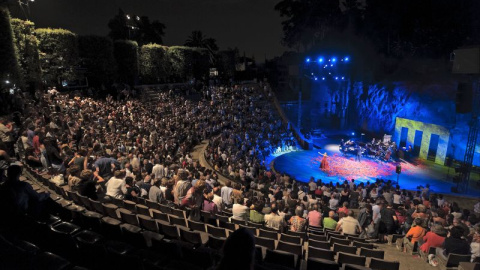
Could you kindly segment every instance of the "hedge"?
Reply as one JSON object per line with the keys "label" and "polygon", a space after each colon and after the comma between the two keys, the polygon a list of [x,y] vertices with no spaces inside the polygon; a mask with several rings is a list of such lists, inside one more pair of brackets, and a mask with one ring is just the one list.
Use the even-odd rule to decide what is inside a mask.
{"label": "hedge", "polygon": [[114,43],[114,56],[117,64],[118,76],[119,81],[125,83],[132,85],[136,84],[138,76],[138,46],[137,42],[128,40],[116,40]]}
{"label": "hedge", "polygon": [[41,65],[44,78],[48,85],[60,83],[61,80],[67,80],[72,81],[76,79],[76,75],[75,68],[78,64],[78,54],[77,35],[68,30],[62,29],[41,28],[36,30],[37,37],[39,41],[39,45]]}
{"label": "hedge", "polygon": [[13,18],[11,21],[12,28],[14,36],[14,42],[18,55],[18,59],[21,69],[22,79],[34,89],[40,84],[42,75],[41,71],[38,47],[38,40],[35,34],[35,26],[33,22]]}
{"label": "hedge", "polygon": [[167,82],[172,73],[171,63],[169,62],[168,47],[157,44],[148,44],[142,46],[140,50],[140,74],[142,79],[142,83],[147,84],[162,83]]}
{"label": "hedge", "polygon": [[89,35],[87,36],[79,36],[78,41],[79,55],[82,67],[87,68],[88,71],[86,75],[90,86],[99,87],[103,85],[108,86],[114,82],[116,74],[116,65],[114,55],[113,43],[110,38],[99,36]]}
{"label": "hedge", "polygon": [[14,38],[10,21],[10,15],[8,9],[0,5],[0,59],[0,86],[3,86],[6,80],[8,80],[18,85],[23,85],[18,58],[18,53],[17,53],[13,42],[13,38]]}

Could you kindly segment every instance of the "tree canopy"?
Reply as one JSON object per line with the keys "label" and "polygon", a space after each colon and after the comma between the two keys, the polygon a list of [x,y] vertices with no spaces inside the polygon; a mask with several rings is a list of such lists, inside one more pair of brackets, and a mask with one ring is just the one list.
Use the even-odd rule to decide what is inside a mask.
{"label": "tree canopy", "polygon": [[460,46],[477,42],[480,23],[475,12],[479,9],[480,5],[476,0],[457,1],[453,0],[427,0],[423,1],[407,0],[392,0],[388,1],[378,0],[283,0],[274,7],[285,19],[282,23],[284,35],[283,42],[288,47],[307,51],[318,45],[329,35],[335,32],[349,31],[353,34],[367,38],[374,43],[377,51],[389,56],[396,57],[414,56],[419,57],[446,57],[454,49]]}
{"label": "tree canopy", "polygon": [[108,24],[110,31],[108,35],[114,40],[131,40],[135,41],[140,45],[152,43],[161,44],[163,43],[163,37],[165,34],[165,25],[157,20],[152,21],[146,16],[139,16],[131,14],[126,14],[121,8],[118,14],[111,19]]}

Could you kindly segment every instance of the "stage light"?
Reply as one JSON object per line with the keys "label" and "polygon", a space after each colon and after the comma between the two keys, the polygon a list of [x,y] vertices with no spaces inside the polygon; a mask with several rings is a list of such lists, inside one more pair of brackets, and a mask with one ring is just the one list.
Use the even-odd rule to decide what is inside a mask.
{"label": "stage light", "polygon": [[333,67],[333,64],[329,65],[332,67]]}
{"label": "stage light", "polygon": [[6,84],[10,84],[10,81],[8,80],[5,81]]}
{"label": "stage light", "polygon": [[338,77],[335,77],[335,80],[338,80]]}
{"label": "stage light", "polygon": [[127,14],[126,17],[129,21],[131,17],[130,16],[130,15]]}
{"label": "stage light", "polygon": [[139,16],[138,16],[136,16],[136,20],[138,20],[139,22],[140,18]]}
{"label": "stage light", "polygon": [[349,57],[345,57],[344,59],[346,63],[347,62],[349,61]]}
{"label": "stage light", "polygon": [[331,72],[327,73],[330,75],[331,75]]}
{"label": "stage light", "polygon": [[352,136],[355,136],[355,132],[352,132]]}
{"label": "stage light", "polygon": [[322,77],[322,80],[325,80],[325,77]]}
{"label": "stage light", "polygon": [[319,63],[322,63],[324,61],[323,57],[320,57],[318,60]]}
{"label": "stage light", "polygon": [[316,81],[319,79],[316,77],[313,79]]}
{"label": "stage light", "polygon": [[341,77],[342,80],[346,79],[344,78],[346,77]]}
{"label": "stage light", "polygon": [[332,58],[332,62],[336,62],[336,58],[334,58],[336,57]]}
{"label": "stage light", "polygon": [[312,60],[310,58],[306,58],[306,62],[308,63]]}

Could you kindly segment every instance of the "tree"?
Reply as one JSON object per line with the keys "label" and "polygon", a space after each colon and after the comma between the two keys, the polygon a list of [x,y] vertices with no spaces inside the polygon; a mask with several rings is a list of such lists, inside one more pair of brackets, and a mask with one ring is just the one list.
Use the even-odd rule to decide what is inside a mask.
{"label": "tree", "polygon": [[165,25],[157,20],[150,22],[150,19],[146,16],[139,16],[131,14],[127,14],[121,9],[119,9],[119,13],[116,15],[109,21],[108,26],[110,28],[109,37],[115,40],[135,40],[140,46],[146,44],[152,43],[161,44],[163,43],[163,37],[165,34]]}
{"label": "tree", "polygon": [[210,58],[210,62],[212,65],[215,61],[215,55],[219,48],[216,43],[216,40],[212,38],[207,38],[207,37],[203,35],[202,31],[196,30],[191,32],[191,34],[187,39],[184,45],[188,47],[194,47],[207,49],[209,53]]}

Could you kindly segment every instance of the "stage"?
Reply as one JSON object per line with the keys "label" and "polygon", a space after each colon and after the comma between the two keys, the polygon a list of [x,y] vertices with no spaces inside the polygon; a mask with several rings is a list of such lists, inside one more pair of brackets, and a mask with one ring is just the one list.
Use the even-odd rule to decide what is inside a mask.
{"label": "stage", "polygon": [[[360,161],[355,161],[355,155],[350,155],[344,156],[339,150],[338,140],[324,139],[319,143],[320,149],[295,151],[283,154],[274,158],[272,163],[275,170],[281,173],[286,173],[298,180],[307,183],[312,175],[316,180],[321,178],[323,182],[340,182],[353,179],[357,182],[361,182],[374,181],[378,178],[388,180],[397,181],[396,165],[400,164],[402,168],[402,172],[398,176],[399,184],[402,189],[413,190],[417,190],[417,186],[422,185],[430,184],[430,188],[433,192],[446,194],[472,196],[480,196],[480,190],[478,186],[471,187],[466,194],[453,193],[450,189],[458,184],[452,182],[455,172],[454,168],[438,165],[433,162],[424,160],[417,160],[413,163],[402,160],[396,160],[388,162],[365,157]],[[323,172],[319,167],[323,156],[318,152],[323,153],[327,152],[329,169]],[[479,175],[472,175],[471,178],[477,179]]]}

